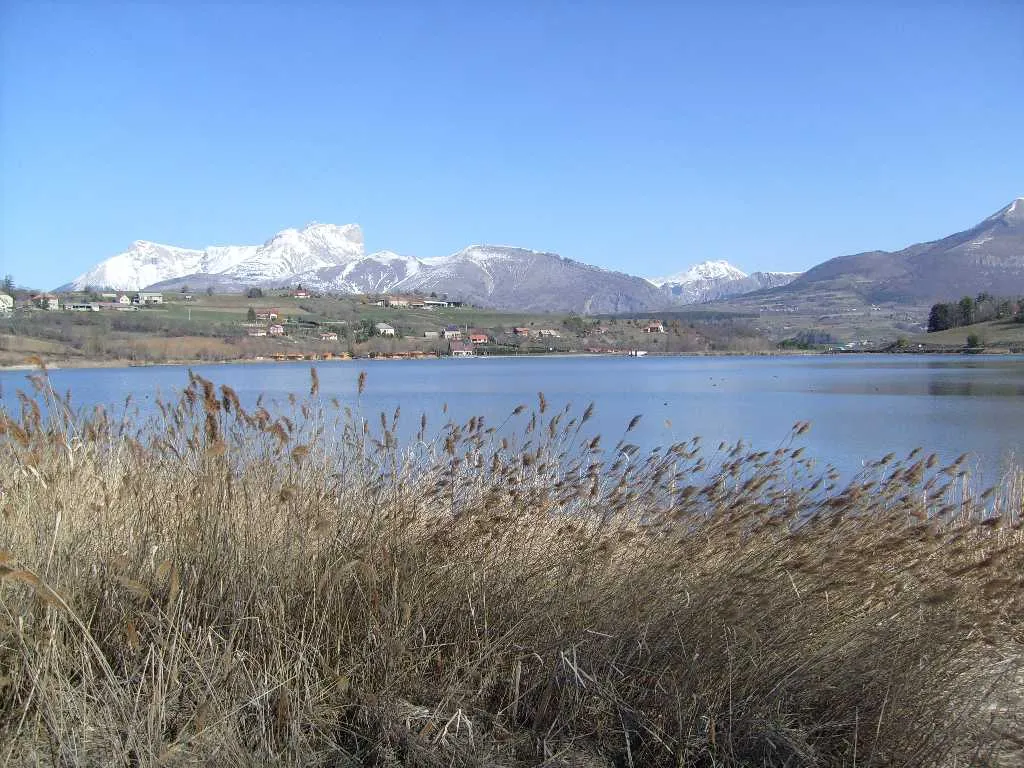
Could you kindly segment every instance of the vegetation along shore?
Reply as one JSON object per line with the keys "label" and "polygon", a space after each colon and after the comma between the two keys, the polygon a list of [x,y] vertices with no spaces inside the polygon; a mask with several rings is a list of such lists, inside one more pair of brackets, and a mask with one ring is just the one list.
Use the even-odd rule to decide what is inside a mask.
{"label": "vegetation along shore", "polygon": [[805,422],[775,452],[750,452],[741,444],[705,448],[698,438],[644,453],[629,441],[639,415],[614,436],[587,432],[592,409],[557,408],[542,396],[511,411],[504,423],[438,423],[416,415],[417,440],[398,443],[399,412],[372,415],[321,397],[315,369],[308,393],[273,411],[261,404],[244,407],[232,390],[192,374],[181,394],[147,418],[73,412],[39,372],[15,409],[0,412],[0,558],[0,760],[7,765],[103,765],[646,766],[896,766],[1013,765],[1021,759],[1024,543],[1021,532],[1024,474],[1011,471],[994,489],[973,488],[959,461],[944,467],[926,451],[883,457],[846,485],[808,459],[799,445]]}
{"label": "vegetation along shore", "polygon": [[929,332],[901,320],[899,312],[845,312],[830,320],[816,310],[808,314],[701,306],[654,313],[593,316],[486,309],[444,299],[417,296],[313,294],[292,289],[252,290],[231,294],[138,291],[106,294],[83,291],[54,296],[16,289],[9,311],[0,310],[0,368],[21,367],[30,356],[39,356],[55,367],[93,367],[228,362],[315,361],[369,358],[409,360],[445,357],[584,355],[748,355],[829,352],[1024,352],[1024,304],[1017,298],[995,299],[987,294],[933,307]]}

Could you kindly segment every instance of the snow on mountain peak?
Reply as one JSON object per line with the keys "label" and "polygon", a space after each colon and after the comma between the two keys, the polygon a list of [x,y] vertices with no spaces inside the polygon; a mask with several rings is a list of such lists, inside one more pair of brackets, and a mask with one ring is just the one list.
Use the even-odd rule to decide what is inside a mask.
{"label": "snow on mountain peak", "polygon": [[724,260],[708,260],[673,275],[657,278],[648,278],[648,282],[658,287],[669,285],[684,285],[704,281],[716,281],[742,279],[749,275]]}
{"label": "snow on mountain peak", "polygon": [[1018,197],[1012,201],[1006,206],[994,214],[988,217],[983,223],[996,222],[1002,222],[1011,225],[1017,225],[1024,224],[1024,197]]}

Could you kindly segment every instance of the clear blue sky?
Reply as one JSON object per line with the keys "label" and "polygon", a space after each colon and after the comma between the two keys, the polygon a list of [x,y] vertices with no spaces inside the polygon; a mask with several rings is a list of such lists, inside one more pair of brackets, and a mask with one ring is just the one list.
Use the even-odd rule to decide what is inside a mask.
{"label": "clear blue sky", "polygon": [[25,284],[54,287],[140,239],[190,246],[263,242],[277,230],[314,221],[362,224],[369,250],[386,248],[417,256],[443,255],[475,242],[522,245],[641,275],[668,273],[705,259],[726,258],[744,269],[801,269],[842,253],[902,246],[964,229],[1024,193],[1024,4],[1015,0],[815,3],[526,2],[131,2],[0,0],[0,269]]}

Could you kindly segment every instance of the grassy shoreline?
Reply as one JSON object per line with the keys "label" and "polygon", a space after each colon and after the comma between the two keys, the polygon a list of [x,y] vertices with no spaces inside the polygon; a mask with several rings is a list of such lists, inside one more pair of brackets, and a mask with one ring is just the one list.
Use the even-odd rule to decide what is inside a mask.
{"label": "grassy shoreline", "polygon": [[697,439],[644,454],[628,441],[634,422],[606,440],[586,432],[591,410],[554,409],[542,395],[508,414],[516,436],[503,438],[481,419],[435,425],[422,418],[417,441],[399,446],[394,434],[402,414],[366,414],[320,398],[314,371],[308,396],[293,398],[286,411],[244,410],[232,390],[197,376],[145,424],[120,421],[101,411],[73,415],[39,374],[16,412],[0,411],[3,525],[0,529],[0,758],[10,765],[156,764],[678,766],[1010,765],[1020,752],[1024,610],[1023,473],[1011,473],[993,490],[972,489],[960,462],[944,467],[924,452],[884,458],[846,485],[813,469],[799,446],[804,424],[775,452],[748,453],[740,444],[706,452]]}

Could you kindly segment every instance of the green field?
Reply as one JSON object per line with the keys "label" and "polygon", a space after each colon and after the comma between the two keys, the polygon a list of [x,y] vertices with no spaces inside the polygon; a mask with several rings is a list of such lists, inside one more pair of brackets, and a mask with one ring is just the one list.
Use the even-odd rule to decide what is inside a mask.
{"label": "green field", "polygon": [[911,342],[917,344],[965,347],[968,343],[968,336],[975,335],[982,346],[989,349],[1004,349],[1016,351],[1024,351],[1024,324],[1010,320],[995,320],[926,334],[918,334],[910,338]]}

